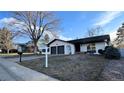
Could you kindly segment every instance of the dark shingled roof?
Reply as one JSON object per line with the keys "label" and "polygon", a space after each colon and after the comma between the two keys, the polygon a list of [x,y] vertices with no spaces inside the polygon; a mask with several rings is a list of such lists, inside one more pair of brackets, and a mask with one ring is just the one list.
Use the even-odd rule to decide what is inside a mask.
{"label": "dark shingled roof", "polygon": [[75,44],[79,43],[82,44],[91,43],[100,42],[104,42],[105,40],[110,41],[110,36],[108,35],[102,35],[100,36],[96,36],[84,38],[72,40],[66,41],[58,39],[54,39],[54,40],[48,43],[48,46],[52,43],[57,40],[64,42]]}
{"label": "dark shingled roof", "polygon": [[67,41],[67,42],[75,44],[75,43],[79,43],[84,44],[88,43],[101,42],[106,41],[104,40],[110,41],[110,36],[108,35],[102,35],[100,36],[96,36],[90,37],[79,39]]}

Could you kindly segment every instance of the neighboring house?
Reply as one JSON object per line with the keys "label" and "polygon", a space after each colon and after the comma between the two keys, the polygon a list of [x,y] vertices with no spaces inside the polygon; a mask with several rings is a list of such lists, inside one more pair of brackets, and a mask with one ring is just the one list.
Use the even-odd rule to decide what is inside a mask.
{"label": "neighboring house", "polygon": [[[34,45],[33,41],[29,41],[26,43],[13,43],[13,48],[17,50],[19,45],[20,47],[21,45],[21,47],[24,53],[25,52],[30,52],[30,53],[34,52]],[[38,43],[39,44],[40,41],[42,43],[42,39],[44,39],[44,36],[47,34],[49,38],[49,39],[48,43],[55,39],[56,38],[58,38],[56,34],[57,33],[54,33],[50,31],[45,31],[43,34],[43,35],[40,39]],[[45,48],[46,48],[45,44],[41,44],[39,45],[38,46],[39,51],[43,52],[41,53],[44,54],[45,52]],[[1,49],[1,48],[0,47],[0,49]]]}
{"label": "neighboring house", "polygon": [[108,35],[103,35],[99,36],[89,37],[86,38],[78,39],[67,41],[62,40],[58,39],[55,39],[49,43],[48,44],[50,54],[74,54],[80,52],[86,52],[84,53],[88,52],[98,54],[98,50],[101,49],[105,50],[104,49],[106,45],[107,47],[110,43],[110,36]]}
{"label": "neighboring house", "polygon": [[30,41],[26,43],[13,43],[13,48],[17,50],[18,50],[19,45],[21,47],[23,52],[27,52],[32,53],[34,50],[34,46],[32,42]]}
{"label": "neighboring house", "polygon": [[30,41],[26,43],[27,48],[27,52],[31,53],[34,52],[34,45],[32,41]]}
{"label": "neighboring house", "polygon": [[13,48],[17,50],[18,50],[19,45],[21,47],[23,52],[27,52],[27,48],[26,44],[20,43],[15,43],[14,45],[13,43]]}
{"label": "neighboring house", "polygon": [[[33,41],[28,41],[28,42],[24,44],[20,43],[13,44],[14,49],[17,49],[19,45],[20,46],[21,46],[24,52],[30,52],[30,53],[34,52],[34,46]],[[43,37],[41,37],[38,43],[39,44],[40,41],[42,43],[42,40],[46,34],[49,36],[49,42],[50,42],[56,38],[58,37],[53,33],[50,31],[46,31],[43,33]],[[44,54],[45,52],[45,47],[46,49],[45,44],[41,44],[39,45],[38,46],[39,51],[43,52],[41,53]],[[48,53],[49,53],[49,52],[48,51]]]}

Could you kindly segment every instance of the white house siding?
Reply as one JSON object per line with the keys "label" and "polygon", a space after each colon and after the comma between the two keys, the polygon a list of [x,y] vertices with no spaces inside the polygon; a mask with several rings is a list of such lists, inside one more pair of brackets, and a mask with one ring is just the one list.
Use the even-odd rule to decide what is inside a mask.
{"label": "white house siding", "polygon": [[103,49],[104,51],[105,47],[106,46],[108,45],[104,42],[98,42],[100,43],[95,43],[96,47],[96,54],[100,54],[98,52],[99,49]]}
{"label": "white house siding", "polygon": [[[65,54],[75,54],[75,49],[74,45],[70,44],[67,44],[65,46]],[[71,47],[71,50],[68,49],[68,45]]]}
{"label": "white house siding", "polygon": [[[55,47],[60,46],[64,46],[64,54],[70,54],[74,54],[75,52],[75,48],[73,44],[61,41],[58,40],[54,41],[54,42],[50,44],[49,49],[51,54],[51,47],[57,46]],[[69,51],[67,48],[67,46],[70,46],[71,48],[71,53]]]}
{"label": "white house siding", "polygon": [[80,51],[83,52],[87,52],[87,44],[81,44],[80,47]]}
{"label": "white house siding", "polygon": [[[96,54],[100,54],[98,52],[99,49],[103,49],[104,51],[105,46],[106,46],[108,45],[104,42],[98,42],[100,43],[95,43],[96,49]],[[81,44],[80,47],[81,52],[87,52],[87,44]]]}

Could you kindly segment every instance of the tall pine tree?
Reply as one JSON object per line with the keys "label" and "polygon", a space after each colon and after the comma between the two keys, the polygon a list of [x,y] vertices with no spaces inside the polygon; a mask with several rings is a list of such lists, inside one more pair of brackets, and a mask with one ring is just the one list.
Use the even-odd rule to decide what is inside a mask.
{"label": "tall pine tree", "polygon": [[115,40],[117,46],[120,47],[124,47],[124,22],[120,28],[119,26],[119,29],[117,31],[117,38]]}

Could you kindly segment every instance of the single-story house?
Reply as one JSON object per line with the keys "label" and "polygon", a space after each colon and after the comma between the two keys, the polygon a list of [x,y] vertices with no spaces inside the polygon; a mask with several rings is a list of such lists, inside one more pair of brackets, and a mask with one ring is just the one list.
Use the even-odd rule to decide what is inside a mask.
{"label": "single-story house", "polygon": [[74,54],[75,52],[75,48],[74,44],[67,41],[62,40],[58,39],[54,39],[54,40],[49,43],[48,42],[49,52],[51,54]]}
{"label": "single-story house", "polygon": [[66,41],[58,39],[54,39],[54,40],[48,43],[49,53],[52,54],[73,54],[81,52],[86,52],[84,53],[88,52],[98,54],[98,50],[101,49],[105,50],[104,49],[106,45],[107,47],[110,43],[110,36],[108,35],[103,35],[99,36],[96,36],[84,38],[72,40]]}

